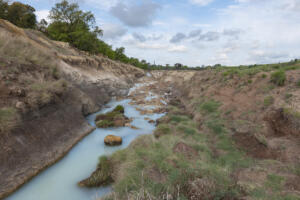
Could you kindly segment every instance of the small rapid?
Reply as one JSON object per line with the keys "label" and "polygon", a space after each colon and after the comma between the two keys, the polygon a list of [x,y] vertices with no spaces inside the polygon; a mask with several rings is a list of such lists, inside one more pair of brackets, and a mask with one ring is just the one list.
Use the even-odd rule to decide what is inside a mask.
{"label": "small rapid", "polygon": [[[6,199],[9,200],[65,200],[69,199],[76,200],[94,200],[107,194],[111,191],[111,187],[90,188],[82,188],[77,185],[78,182],[86,178],[95,170],[98,163],[98,157],[105,155],[110,155],[116,151],[125,148],[136,138],[141,135],[150,134],[155,130],[155,124],[149,123],[146,119],[156,120],[164,115],[163,113],[159,114],[150,114],[142,115],[136,108],[141,107],[139,106],[130,104],[131,98],[118,101],[114,100],[108,103],[102,110],[87,117],[86,119],[92,126],[96,127],[94,121],[97,114],[108,112],[112,110],[118,105],[124,106],[126,116],[133,119],[131,125],[136,127],[139,129],[133,129],[129,127],[111,128],[101,129],[103,128],[97,128],[76,145],[72,149],[64,158],[35,177]],[[114,147],[105,146],[104,139],[106,135],[114,135],[123,137],[123,145]],[[139,88],[142,84],[138,84],[130,90],[130,93]]]}

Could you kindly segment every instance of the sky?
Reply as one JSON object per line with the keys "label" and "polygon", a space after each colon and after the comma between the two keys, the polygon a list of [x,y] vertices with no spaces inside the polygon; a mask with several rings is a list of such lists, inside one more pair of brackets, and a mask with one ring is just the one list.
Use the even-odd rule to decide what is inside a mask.
{"label": "sky", "polygon": [[[196,66],[220,64],[225,65],[241,65],[283,62],[300,57],[300,0],[70,0],[79,4],[81,9],[92,12],[95,16],[97,25],[104,31],[103,40],[115,48],[123,46],[128,56],[146,60],[151,63],[162,64],[169,64],[180,63],[190,66]],[[51,9],[58,0],[18,0],[21,2],[29,4],[35,8],[38,19],[46,18]]]}

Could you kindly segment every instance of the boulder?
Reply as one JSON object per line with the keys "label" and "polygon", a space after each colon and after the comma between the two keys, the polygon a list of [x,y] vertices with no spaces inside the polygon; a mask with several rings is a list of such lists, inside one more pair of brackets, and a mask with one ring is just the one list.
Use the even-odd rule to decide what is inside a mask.
{"label": "boulder", "polygon": [[130,128],[132,129],[136,129],[134,130],[140,129],[138,127],[131,125]]}
{"label": "boulder", "polygon": [[18,101],[16,104],[16,108],[22,110],[26,109],[24,108],[26,107],[24,102]]}
{"label": "boulder", "polygon": [[110,135],[106,136],[104,139],[104,143],[107,145],[112,146],[121,145],[122,143],[122,138],[118,136]]}

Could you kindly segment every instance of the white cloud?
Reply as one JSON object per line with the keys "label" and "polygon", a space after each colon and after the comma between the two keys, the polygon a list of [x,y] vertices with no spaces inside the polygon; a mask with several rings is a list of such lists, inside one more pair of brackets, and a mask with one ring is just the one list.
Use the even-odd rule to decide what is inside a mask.
{"label": "white cloud", "polygon": [[104,39],[116,39],[120,37],[121,37],[126,34],[127,30],[128,29],[126,29],[120,25],[114,24],[105,24],[100,27],[103,29],[103,35]]}
{"label": "white cloud", "polygon": [[172,46],[168,48],[168,51],[171,52],[186,52],[187,51],[187,47],[184,46],[184,45],[181,45],[177,46]]}
{"label": "white cloud", "polygon": [[190,3],[201,6],[205,6],[213,2],[215,0],[189,0],[190,2]]}
{"label": "white cloud", "polygon": [[48,17],[50,11],[48,10],[38,10],[40,11],[36,11],[35,13],[37,17],[38,22],[39,21],[43,19],[44,19],[49,22],[50,20]]}

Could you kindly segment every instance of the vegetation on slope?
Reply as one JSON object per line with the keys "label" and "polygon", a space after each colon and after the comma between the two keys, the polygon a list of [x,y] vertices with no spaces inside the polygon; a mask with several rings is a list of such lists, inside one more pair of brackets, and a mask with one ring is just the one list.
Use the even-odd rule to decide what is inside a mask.
{"label": "vegetation on slope", "polygon": [[[297,156],[300,151],[297,141],[299,137],[299,113],[297,109],[299,93],[298,82],[300,78],[299,74],[289,70],[298,69],[299,62],[293,62],[293,64],[285,64],[280,67],[273,65],[260,66],[253,69],[245,68],[234,68],[238,73],[223,75],[228,70],[230,74],[232,69],[218,68],[201,72],[194,72],[194,77],[184,82],[180,85],[179,81],[170,84],[183,92],[180,96],[183,100],[184,106],[179,102],[175,102],[170,106],[167,116],[160,120],[154,135],[142,136],[132,143],[129,148],[118,152],[107,158],[113,170],[109,172],[109,176],[114,178],[113,193],[103,199],[224,199],[299,200],[299,161]],[[284,71],[285,82],[283,86],[272,80],[272,75],[278,71]],[[176,76],[176,72],[170,72],[175,80],[180,80]],[[289,102],[294,102],[295,106],[291,107]],[[157,88],[162,88],[160,84]]]}

